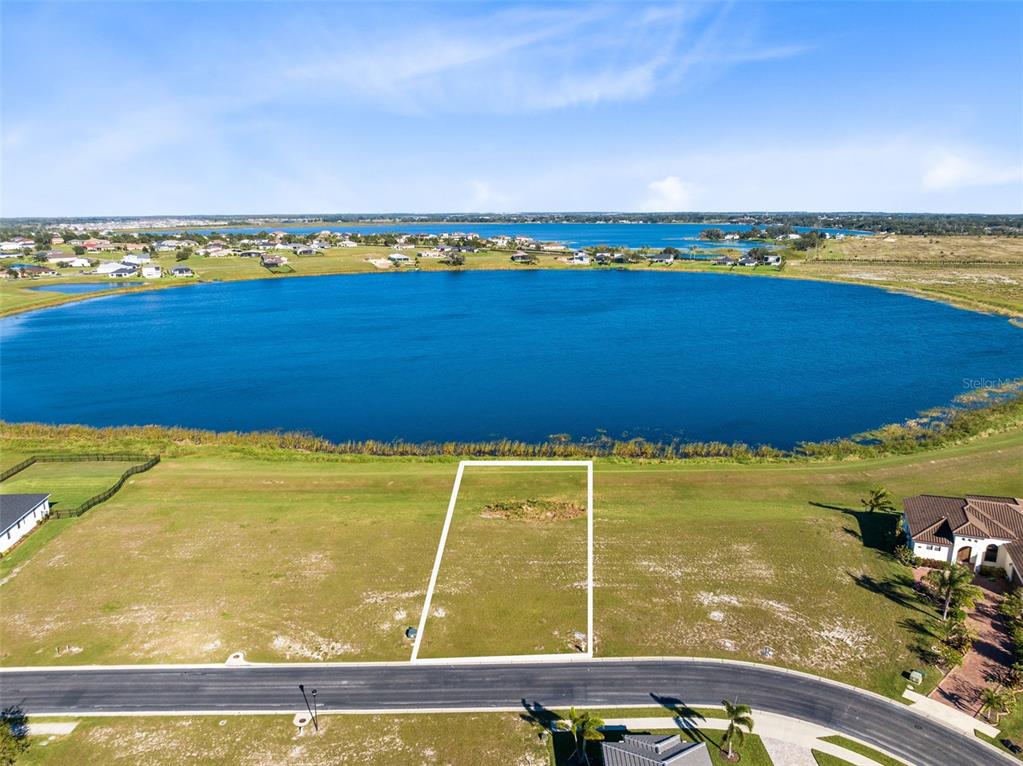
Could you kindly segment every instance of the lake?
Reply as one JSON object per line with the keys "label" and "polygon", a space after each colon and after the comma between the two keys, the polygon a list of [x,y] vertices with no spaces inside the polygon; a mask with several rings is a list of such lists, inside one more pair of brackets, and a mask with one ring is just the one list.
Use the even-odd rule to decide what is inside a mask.
{"label": "lake", "polygon": [[[317,233],[326,230],[342,233],[377,233],[398,232],[415,234],[474,233],[486,239],[501,235],[530,237],[538,241],[563,243],[575,247],[602,246],[662,248],[668,246],[684,249],[693,246],[705,248],[726,247],[746,249],[761,243],[736,241],[714,242],[700,239],[699,235],[706,229],[718,228],[726,232],[748,231],[751,226],[735,224],[591,224],[569,223],[439,223],[353,224],[341,223],[328,225],[288,227],[284,230],[297,234]],[[276,229],[274,227],[227,227],[216,229],[187,229],[192,232],[210,235],[219,233],[252,234]],[[843,229],[824,228],[820,230],[835,234],[860,235],[870,233]],[[799,231],[808,231],[809,227],[794,227]],[[167,230],[162,233],[177,233],[181,230]]]}
{"label": "lake", "polygon": [[222,430],[300,429],[334,439],[479,440],[500,437],[538,441],[563,432],[580,439],[603,430],[613,436],[770,443],[780,447],[852,434],[944,404],[972,386],[1023,376],[1023,332],[1002,319],[867,287],[731,275],[539,270],[519,272],[406,273],[253,280],[102,297],[0,320],[2,356],[1,418],[10,421],[39,421],[96,425],[163,424]]}

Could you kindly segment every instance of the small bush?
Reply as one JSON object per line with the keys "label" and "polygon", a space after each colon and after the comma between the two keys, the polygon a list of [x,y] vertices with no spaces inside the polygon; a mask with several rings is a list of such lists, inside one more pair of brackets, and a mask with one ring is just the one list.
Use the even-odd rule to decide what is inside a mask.
{"label": "small bush", "polygon": [[894,553],[895,558],[903,565],[915,567],[921,565],[921,559],[913,554],[911,549],[904,545],[901,545],[895,548]]}

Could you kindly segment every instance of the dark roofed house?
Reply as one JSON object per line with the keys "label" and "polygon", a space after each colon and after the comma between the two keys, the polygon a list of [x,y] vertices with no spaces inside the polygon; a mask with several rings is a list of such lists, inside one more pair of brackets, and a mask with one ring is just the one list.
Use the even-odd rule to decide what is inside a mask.
{"label": "dark roofed house", "polygon": [[49,494],[1,494],[0,499],[0,553],[4,553],[48,515],[49,511]]}
{"label": "dark roofed house", "polygon": [[602,759],[605,766],[713,766],[706,743],[683,742],[679,735],[625,734],[619,742],[601,742]]}
{"label": "dark roofed house", "polygon": [[904,499],[904,525],[908,547],[920,558],[964,564],[976,570],[985,565],[1003,569],[1011,581],[1022,581],[1019,569],[1023,564],[1023,500],[1017,498],[968,495],[960,498],[943,496],[921,495]]}

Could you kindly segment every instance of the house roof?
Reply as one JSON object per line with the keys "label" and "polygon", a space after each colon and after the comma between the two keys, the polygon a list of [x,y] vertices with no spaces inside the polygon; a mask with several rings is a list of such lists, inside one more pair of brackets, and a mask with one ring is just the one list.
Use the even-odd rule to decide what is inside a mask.
{"label": "house roof", "polygon": [[0,499],[0,534],[4,533],[32,511],[50,496],[49,494],[1,494]]}
{"label": "house roof", "polygon": [[602,742],[601,747],[604,766],[711,766],[712,763],[705,743],[682,742],[679,735],[625,734],[619,742]]}
{"label": "house roof", "polygon": [[905,519],[913,541],[949,546],[953,544],[955,536],[1006,540],[1020,544],[1020,558],[1016,559],[1010,546],[1010,556],[1023,563],[1023,500],[1009,497],[974,496],[970,495],[961,498],[925,495],[904,498]]}

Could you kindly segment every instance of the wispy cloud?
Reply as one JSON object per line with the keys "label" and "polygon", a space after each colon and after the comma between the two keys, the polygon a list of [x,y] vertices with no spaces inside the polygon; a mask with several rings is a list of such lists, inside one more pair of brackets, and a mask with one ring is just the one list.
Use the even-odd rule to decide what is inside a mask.
{"label": "wispy cloud", "polygon": [[993,186],[1013,183],[1018,184],[1023,183],[1023,162],[1018,158],[1014,161],[1007,158],[997,161],[971,153],[955,152],[944,148],[936,152],[934,159],[928,162],[921,180],[923,188],[928,191],[944,191],[981,186]]}
{"label": "wispy cloud", "polygon": [[410,26],[390,26],[385,34],[364,34],[354,39],[343,27],[327,26],[305,43],[296,60],[284,68],[282,84],[316,89],[335,97],[359,98],[399,113],[513,113],[643,99],[663,88],[675,87],[696,67],[723,69],[747,62],[796,56],[807,50],[799,45],[747,46],[725,38],[727,6],[710,12],[691,7],[572,5],[549,8],[496,9],[470,19],[418,20]]}

